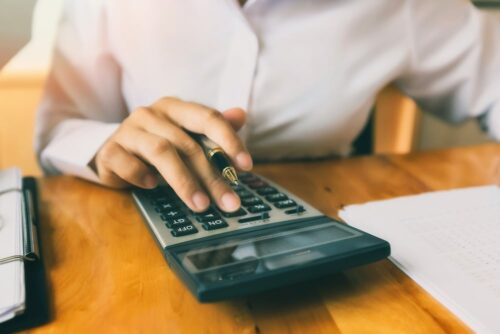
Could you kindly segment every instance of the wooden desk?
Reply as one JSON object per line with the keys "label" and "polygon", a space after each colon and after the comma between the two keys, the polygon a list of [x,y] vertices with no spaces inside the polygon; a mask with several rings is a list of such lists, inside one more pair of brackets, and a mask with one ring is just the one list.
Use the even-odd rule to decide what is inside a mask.
{"label": "wooden desk", "polygon": [[[54,319],[50,324],[32,331],[43,333],[124,333],[315,333],[461,333],[470,331],[461,322],[388,261],[382,262],[241,300],[214,304],[198,304],[166,264],[136,210],[128,193],[109,190],[71,177],[41,178],[43,249],[49,277]],[[255,170],[281,184],[311,203],[328,215],[334,216],[342,205],[423,192],[432,190],[481,185],[500,182],[500,144],[489,145],[401,156],[379,156],[322,162],[260,165]]]}

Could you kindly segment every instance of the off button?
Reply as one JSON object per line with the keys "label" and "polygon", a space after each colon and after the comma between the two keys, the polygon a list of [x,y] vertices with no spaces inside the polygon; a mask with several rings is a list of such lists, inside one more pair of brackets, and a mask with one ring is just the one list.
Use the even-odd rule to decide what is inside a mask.
{"label": "off button", "polygon": [[172,228],[171,234],[175,237],[178,237],[188,235],[197,233],[198,231],[196,228],[196,227],[191,224],[187,225],[185,225],[177,227],[176,226],[173,230]]}

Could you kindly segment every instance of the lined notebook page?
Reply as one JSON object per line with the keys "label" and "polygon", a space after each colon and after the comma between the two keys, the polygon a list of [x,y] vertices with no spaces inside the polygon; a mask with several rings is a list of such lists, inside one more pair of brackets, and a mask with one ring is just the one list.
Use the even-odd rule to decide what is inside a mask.
{"label": "lined notebook page", "polygon": [[[21,195],[20,191],[12,191],[0,195],[0,258],[4,258],[9,256],[23,254],[22,218]],[[13,317],[18,313],[24,310],[25,304],[25,298],[24,263],[21,260],[0,264],[0,323]],[[0,172],[0,192],[9,189],[21,189],[22,183],[21,172],[17,169],[8,169]]]}
{"label": "lined notebook page", "polygon": [[348,206],[340,212],[340,217],[349,224],[389,241],[392,248],[391,260],[401,269],[474,330],[481,333],[500,333],[500,188],[496,186],[485,186],[457,190],[436,192]]}

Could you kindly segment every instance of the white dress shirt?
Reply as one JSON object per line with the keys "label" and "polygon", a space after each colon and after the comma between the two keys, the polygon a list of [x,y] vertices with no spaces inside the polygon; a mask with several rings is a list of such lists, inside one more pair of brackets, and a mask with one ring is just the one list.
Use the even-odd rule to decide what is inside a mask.
{"label": "white dress shirt", "polygon": [[46,172],[65,172],[98,181],[89,163],[100,147],[129,113],[139,106],[147,106],[164,96],[174,96],[223,110],[232,107],[241,107],[247,111],[248,122],[240,134],[256,159],[273,159],[346,155],[365,124],[377,93],[389,83],[394,83],[427,110],[453,122],[479,116],[493,137],[500,139],[500,26],[496,20],[477,10],[466,0],[249,0],[242,9],[236,0],[73,0],[68,2],[60,26],[53,67],[39,111],[36,147]]}

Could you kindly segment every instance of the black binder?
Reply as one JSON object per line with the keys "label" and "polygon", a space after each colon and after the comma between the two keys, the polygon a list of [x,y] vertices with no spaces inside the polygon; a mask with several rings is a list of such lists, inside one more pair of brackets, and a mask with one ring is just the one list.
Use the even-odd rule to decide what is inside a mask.
{"label": "black binder", "polygon": [[[31,177],[25,177],[23,181],[24,221],[24,239],[26,251],[24,256],[31,260],[25,262],[25,283],[26,293],[25,308],[24,312],[9,320],[0,324],[0,333],[7,333],[24,330],[47,323],[50,319],[48,297],[47,282],[43,260],[38,243],[40,239],[39,236],[40,226],[39,222],[38,199],[36,180]],[[36,256],[30,252],[38,253]]]}

